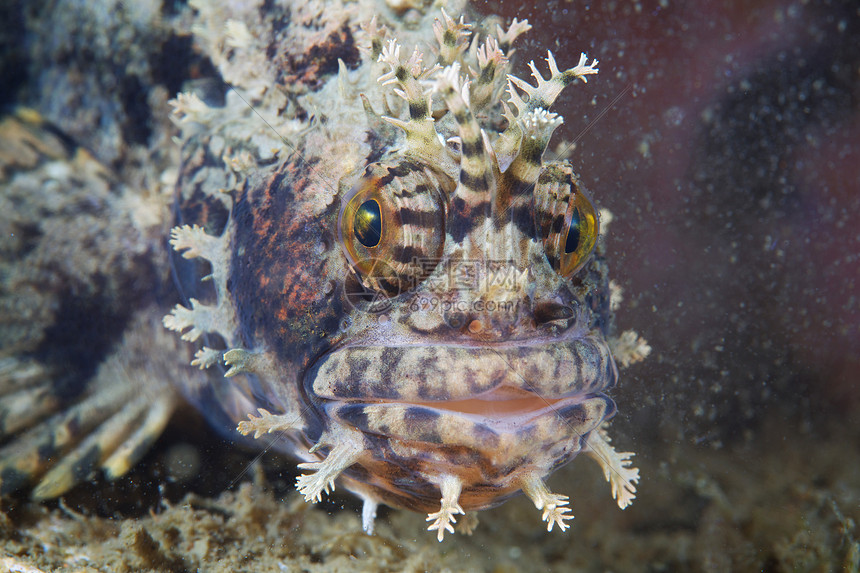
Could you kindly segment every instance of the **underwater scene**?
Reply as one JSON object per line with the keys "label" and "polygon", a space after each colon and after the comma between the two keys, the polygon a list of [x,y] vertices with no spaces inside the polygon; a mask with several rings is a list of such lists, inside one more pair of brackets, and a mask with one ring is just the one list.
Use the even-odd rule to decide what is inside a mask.
{"label": "underwater scene", "polygon": [[592,572],[860,572],[860,30],[860,6],[852,0],[565,1],[363,0],[3,0],[0,4],[0,562],[0,573],[79,572],[575,571]]}

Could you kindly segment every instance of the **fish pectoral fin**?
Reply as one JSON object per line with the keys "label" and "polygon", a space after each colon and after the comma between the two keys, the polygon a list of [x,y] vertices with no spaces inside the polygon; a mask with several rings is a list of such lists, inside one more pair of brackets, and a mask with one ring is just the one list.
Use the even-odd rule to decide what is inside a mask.
{"label": "fish pectoral fin", "polygon": [[101,468],[111,480],[123,475],[143,456],[165,428],[173,412],[183,401],[171,383],[173,368],[185,368],[178,360],[174,366],[169,360],[142,360],[141,356],[156,356],[159,351],[172,352],[177,343],[160,325],[160,313],[155,310],[142,312],[132,319],[116,349],[102,362],[92,377],[69,391],[68,384],[54,367],[28,359],[8,358],[0,362],[0,441],[4,442],[0,452],[0,496],[31,486],[34,499],[46,499],[60,496]]}

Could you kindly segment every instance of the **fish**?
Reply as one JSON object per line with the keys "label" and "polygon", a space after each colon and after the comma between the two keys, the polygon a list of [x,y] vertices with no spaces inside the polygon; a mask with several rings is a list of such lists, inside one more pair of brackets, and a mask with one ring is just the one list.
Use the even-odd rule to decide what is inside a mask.
{"label": "fish", "polygon": [[[144,455],[172,417],[191,405],[228,435],[299,460],[296,490],[312,504],[339,485],[362,500],[362,528],[371,535],[379,504],[424,513],[439,541],[456,526],[468,534],[476,524],[475,514],[523,492],[541,512],[548,531],[569,529],[569,497],[549,491],[545,478],[581,453],[598,462],[621,510],[633,503],[639,476],[630,452],[616,452],[606,429],[617,407],[608,394],[618,381],[617,354],[622,365],[646,357],[649,347],[631,331],[613,339],[613,295],[603,243],[608,213],[597,208],[569,159],[546,159],[552,135],[564,119],[551,108],[564,88],[598,74],[598,63],[581,54],[575,66],[562,70],[551,52],[546,56],[547,76],[532,62],[532,83],[509,73],[513,42],[531,28],[525,20],[489,31],[442,13],[425,16],[413,30],[373,18],[326,38],[337,58],[319,55],[291,68],[262,45],[255,20],[230,19],[220,28],[221,70],[229,85],[223,102],[213,102],[190,90],[171,100],[180,150],[170,211],[141,207],[138,193],[98,171],[96,162],[51,134],[38,117],[17,118],[7,129],[45,143],[43,154],[26,168],[50,178],[58,164],[85,163],[104,187],[104,213],[116,213],[118,227],[134,237],[103,248],[117,258],[130,243],[146,263],[116,272],[161,293],[129,315],[115,351],[64,387],[57,382],[57,366],[32,354],[5,352],[0,359],[0,496],[30,486],[36,499],[57,497],[100,468],[111,480],[123,475]],[[138,231],[170,226],[167,238]],[[284,87],[262,81],[274,69]],[[74,186],[72,170],[59,180]]]}

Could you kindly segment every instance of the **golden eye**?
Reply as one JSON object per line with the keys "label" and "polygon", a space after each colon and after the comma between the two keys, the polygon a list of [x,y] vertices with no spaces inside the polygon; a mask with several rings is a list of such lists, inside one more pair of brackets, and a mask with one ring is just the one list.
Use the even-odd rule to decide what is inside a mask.
{"label": "golden eye", "polygon": [[560,265],[558,269],[558,273],[568,278],[582,268],[587,261],[595,246],[598,235],[598,219],[593,204],[580,190],[571,197],[569,213],[569,217],[565,222],[566,237],[564,241],[564,249],[560,257]]}
{"label": "golden eye", "polygon": [[596,211],[579,180],[567,163],[553,163],[544,168],[539,177],[535,192],[535,219],[536,227],[542,239],[546,255],[556,272],[569,279],[587,263],[596,243],[599,232],[599,223]]}
{"label": "golden eye", "polygon": [[391,234],[396,232],[399,223],[397,211],[380,186],[378,178],[365,177],[356,184],[345,199],[339,218],[339,229],[340,239],[346,255],[353,267],[363,274],[373,274],[379,259],[386,257],[392,243],[398,239]]}
{"label": "golden eye", "polygon": [[338,223],[339,238],[347,258],[365,287],[393,296],[416,285],[430,273],[441,255],[445,233],[445,197],[453,183],[426,165],[410,161],[404,161],[396,165],[372,164],[344,199]]}
{"label": "golden eye", "polygon": [[382,217],[379,203],[373,198],[362,203],[356,211],[353,224],[354,232],[357,239],[361,244],[368,248],[374,248],[380,243],[382,235]]}

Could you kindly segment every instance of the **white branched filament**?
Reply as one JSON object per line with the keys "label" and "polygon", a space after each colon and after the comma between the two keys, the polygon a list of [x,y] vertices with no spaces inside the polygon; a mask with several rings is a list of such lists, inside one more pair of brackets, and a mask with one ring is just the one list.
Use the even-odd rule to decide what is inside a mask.
{"label": "white branched filament", "polygon": [[416,47],[409,58],[405,60],[401,58],[401,46],[393,38],[382,50],[378,60],[389,67],[389,71],[381,75],[377,80],[384,85],[395,85],[393,92],[410,104],[426,99],[427,109],[431,109],[428,94],[430,90],[422,85],[441,68],[437,65],[427,68],[423,66],[423,55]]}
{"label": "white branched filament", "polygon": [[437,78],[434,90],[444,94],[453,91],[458,93],[462,91],[463,84],[460,74],[460,64],[456,62],[451,65],[444,68]]}
{"label": "white branched filament", "polygon": [[323,462],[314,462],[310,463],[299,464],[299,468],[303,469],[318,470],[314,474],[303,474],[297,477],[296,486],[299,492],[304,496],[304,500],[308,503],[317,503],[321,501],[323,493],[327,494],[335,490],[335,480],[337,476],[328,475],[319,471]]}
{"label": "white branched filament", "polygon": [[530,30],[532,27],[527,20],[518,21],[515,17],[506,32],[501,27],[497,25],[497,30],[496,34],[502,44],[510,45],[515,41],[517,37]]}
{"label": "white branched filament", "polygon": [[415,47],[410,57],[405,64],[406,69],[408,70],[415,79],[419,79],[424,70],[422,66],[422,53]]}
{"label": "white branched filament", "polygon": [[222,350],[214,349],[204,346],[201,349],[197,350],[191,363],[192,366],[195,366],[202,370],[208,368],[217,363],[220,362],[223,352]]}
{"label": "white branched filament", "polygon": [[426,520],[434,522],[427,529],[431,531],[436,530],[438,541],[442,541],[446,530],[453,533],[454,529],[453,525],[456,521],[455,515],[465,513],[458,501],[462,488],[462,484],[459,479],[453,476],[445,476],[442,480],[440,486],[442,497],[440,511],[429,514]]}
{"label": "white branched filament", "polygon": [[472,82],[464,81],[460,73],[460,64],[456,62],[451,65],[443,69],[436,81],[434,87],[434,91],[441,93],[445,97],[453,92],[459,95],[468,108],[470,105],[469,89]]}
{"label": "white branched filament", "polygon": [[258,408],[259,416],[248,414],[248,420],[239,422],[237,429],[242,435],[247,435],[253,432],[255,439],[259,439],[262,435],[275,432],[283,432],[296,429],[301,429],[302,421],[300,417],[294,414],[288,415],[279,415],[273,414],[262,408]]}
{"label": "white branched filament", "polygon": [[639,470],[631,466],[634,453],[628,452],[618,453],[610,443],[610,439],[605,430],[602,428],[597,431],[591,433],[588,438],[588,448],[587,453],[601,465],[605,477],[610,484],[613,497],[620,508],[624,509],[631,504],[635,498],[636,484],[639,480]]}
{"label": "white branched filament", "polygon": [[556,523],[562,532],[570,527],[565,520],[570,520],[575,517],[569,513],[570,509],[568,506],[569,500],[567,496],[554,494],[550,494],[546,499],[542,518],[547,524],[547,531],[551,532]]}
{"label": "white branched filament", "polygon": [[[585,76],[598,73],[597,60],[588,65],[585,54],[581,54],[579,64],[575,67],[562,72],[558,67],[552,53],[548,51],[546,60],[550,71],[549,79],[544,78],[533,61],[529,64],[536,86],[514,75],[508,74],[508,83],[507,90],[509,97],[504,114],[513,127],[517,118],[534,109],[538,105],[549,106],[554,102],[565,86],[577,78],[587,81]],[[502,144],[502,155],[508,152],[507,145],[515,146],[519,138],[518,127],[514,127],[509,144]],[[514,86],[526,94],[529,98],[523,98]]]}
{"label": "white branched filament", "polygon": [[189,301],[191,305],[191,310],[179,304],[172,309],[170,314],[166,315],[163,319],[164,326],[170,330],[177,332],[182,332],[188,329],[188,331],[181,335],[181,339],[190,342],[194,342],[206,332],[211,332],[216,321],[214,317],[214,307],[200,303],[197,299],[191,298]]}
{"label": "white branched filament", "polygon": [[387,26],[379,25],[376,14],[370,20],[360,27],[367,38],[367,45],[359,45],[359,49],[368,54],[373,59],[378,59],[381,54],[381,50],[385,47],[381,44],[388,32]]}
{"label": "white branched filament", "polygon": [[390,69],[387,73],[381,75],[377,80],[384,85],[388,85],[392,83],[397,83],[396,72],[401,65],[400,56],[401,46],[393,37],[382,49],[382,51],[378,58],[378,62],[388,65]]}
{"label": "white branched filament", "polygon": [[203,228],[195,224],[194,226],[184,225],[180,227],[175,227],[171,230],[169,244],[178,252],[182,254],[183,258],[189,259],[199,257],[207,258],[211,261],[220,254],[217,251],[220,244],[219,238],[207,234]]}
{"label": "white branched filament", "polygon": [[488,36],[484,44],[479,47],[477,51],[477,59],[479,67],[483,70],[491,62],[500,67],[506,63],[507,63],[507,58],[500,48],[497,40],[491,36]]}
{"label": "white branched filament", "polygon": [[406,60],[401,59],[401,46],[395,39],[391,39],[379,55],[378,62],[388,65],[390,69],[379,77],[377,81],[384,85],[388,85],[396,83],[405,83],[397,78],[398,71],[402,69],[410,76],[405,79],[423,80],[427,79],[439,69],[438,64],[430,68],[423,67],[423,55],[416,47],[408,59]]}
{"label": "white branched filament", "polygon": [[492,37],[487,37],[485,43],[476,49],[474,56],[478,64],[478,71],[470,70],[474,79],[474,83],[470,89],[471,104],[480,109],[498,100],[497,94],[502,83],[508,60],[504,53],[500,48],[497,40]]}
{"label": "white branched filament", "polygon": [[618,473],[608,478],[611,484],[613,499],[616,499],[619,508],[624,509],[631,504],[635,498],[636,484],[639,480],[639,469],[631,467],[632,463],[631,459],[635,454],[631,452],[622,452],[617,454],[618,464]]}
{"label": "white branched filament", "polygon": [[363,449],[360,437],[354,433],[339,427],[334,429],[332,434],[321,437],[320,442],[309,451],[313,452],[323,445],[335,444],[323,461],[302,463],[297,466],[301,469],[312,470],[316,473],[299,475],[296,484],[298,490],[307,502],[319,502],[323,493],[328,493],[335,489],[335,479],[348,467],[357,461],[361,456]]}
{"label": "white branched filament", "polygon": [[[588,59],[585,53],[581,53],[580,59],[578,65],[571,69],[570,73],[579,78],[585,83],[587,83],[586,75],[592,75],[597,74],[600,70],[596,67],[599,63],[598,60],[593,60],[591,64],[587,64]],[[550,59],[552,56],[550,52]]]}
{"label": "white branched filament", "polygon": [[543,109],[544,108],[538,108],[526,114],[522,119],[523,128],[526,135],[537,136],[543,133],[550,133],[563,123],[563,118],[557,114]]}
{"label": "white branched filament", "polygon": [[[612,351],[617,363],[622,367],[627,367],[632,364],[642,361],[650,354],[651,348],[645,339],[641,337],[633,330],[627,330],[618,337],[609,340]],[[617,300],[620,295],[616,294],[615,299]]]}
{"label": "white branched filament", "polygon": [[205,103],[194,92],[180,92],[176,98],[169,101],[168,105],[173,108],[171,113],[171,117],[176,123],[181,124],[192,122],[203,122],[208,115],[210,107]]}
{"label": "white branched filament", "polygon": [[464,23],[464,19],[461,15],[459,22],[455,22],[442,8],[443,22],[437,19],[434,24],[434,34],[439,45],[439,58],[442,63],[448,65],[456,61],[463,52],[468,48],[472,25]]}
{"label": "white branched filament", "polygon": [[[526,101],[522,98],[514,87],[514,82],[517,81],[523,82],[518,78],[509,74],[508,77],[508,82],[506,90],[508,94],[509,98],[507,103],[504,103],[504,114],[509,123],[513,124],[518,116],[526,109],[527,105]],[[510,106],[516,109],[516,114],[511,110]]]}
{"label": "white branched filament", "polygon": [[547,524],[547,531],[552,531],[553,527],[558,524],[560,531],[564,531],[570,526],[565,522],[575,517],[570,513],[568,496],[551,493],[538,474],[532,474],[524,479],[522,483],[523,492],[530,498],[538,510],[543,510],[542,518]]}

